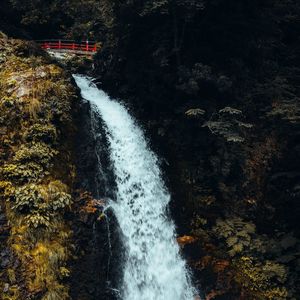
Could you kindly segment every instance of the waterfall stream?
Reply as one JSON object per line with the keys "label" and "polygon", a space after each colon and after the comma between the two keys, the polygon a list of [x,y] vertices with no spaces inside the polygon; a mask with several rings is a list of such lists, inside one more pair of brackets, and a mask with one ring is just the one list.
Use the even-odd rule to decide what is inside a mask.
{"label": "waterfall stream", "polygon": [[194,300],[194,292],[184,260],[181,258],[175,236],[175,226],[168,216],[166,210],[170,200],[170,196],[164,184],[158,163],[158,159],[148,146],[142,130],[137,125],[134,119],[123,105],[111,99],[94,85],[91,79],[80,75],[73,75],[81,92],[82,97],[94,104],[93,107],[97,108],[104,123],[110,152],[110,159],[115,176],[116,184],[116,191],[115,200],[109,203],[116,217],[122,233],[122,238],[126,251],[124,262],[120,267],[124,269],[122,283],[120,287],[121,298],[125,300]]}

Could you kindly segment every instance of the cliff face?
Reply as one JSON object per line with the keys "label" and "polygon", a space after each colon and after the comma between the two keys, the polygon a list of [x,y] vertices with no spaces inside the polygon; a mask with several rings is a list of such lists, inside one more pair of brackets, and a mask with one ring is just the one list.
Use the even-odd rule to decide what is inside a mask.
{"label": "cliff face", "polygon": [[294,299],[299,282],[296,274],[298,269],[299,230],[297,224],[299,193],[299,84],[299,69],[296,63],[299,39],[296,33],[299,29],[299,5],[293,1],[221,1],[146,1],[107,5],[106,25],[107,33],[104,48],[98,55],[95,62],[95,76],[99,77],[103,87],[113,96],[125,99],[150,136],[154,149],[167,159],[165,168],[170,188],[173,193],[172,212],[178,224],[180,233],[185,236],[180,239],[195,274],[195,280],[208,299]]}
{"label": "cliff face", "polygon": [[68,216],[73,201],[72,196],[73,183],[75,176],[75,172],[73,156],[73,145],[74,127],[72,114],[76,103],[75,90],[71,83],[70,78],[60,67],[51,63],[50,59],[33,44],[24,41],[9,39],[1,33],[0,42],[0,62],[1,66],[0,79],[0,120],[1,124],[0,149],[0,178],[1,220],[4,233],[1,245],[1,273],[0,287],[2,299],[68,299],[68,289],[64,282],[70,272],[66,263],[71,256],[71,240],[72,234]]}
{"label": "cliff face", "polygon": [[112,191],[111,174],[104,174],[108,164],[106,148],[99,116],[92,110],[89,103],[79,99],[73,78],[34,43],[12,39],[1,33],[0,40],[0,205],[0,258],[0,299],[6,300],[41,299],[47,300],[78,299],[114,299],[115,295],[113,290],[119,277],[118,258],[122,252],[119,245],[118,234],[114,234],[115,222],[113,216],[106,217],[102,211],[105,201]]}

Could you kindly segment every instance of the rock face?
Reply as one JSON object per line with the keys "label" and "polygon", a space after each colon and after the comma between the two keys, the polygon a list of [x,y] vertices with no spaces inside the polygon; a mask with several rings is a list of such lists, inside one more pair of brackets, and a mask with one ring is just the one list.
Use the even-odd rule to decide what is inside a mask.
{"label": "rock face", "polygon": [[195,242],[182,246],[195,273],[195,281],[208,299],[291,299],[297,295],[295,286],[299,284],[297,274],[297,250],[300,246],[297,219],[299,212],[299,142],[299,68],[295,66],[299,39],[293,34],[299,26],[295,19],[299,14],[299,5],[288,1],[258,2],[204,1],[201,6],[192,1],[186,1],[184,5],[179,1],[151,1],[137,6],[133,3],[110,7],[110,18],[113,25],[107,26],[107,41],[95,61],[95,76],[99,77],[102,85],[111,95],[125,99],[151,138],[153,148],[167,161],[163,164],[173,196],[171,210],[177,222],[179,234],[195,237]]}

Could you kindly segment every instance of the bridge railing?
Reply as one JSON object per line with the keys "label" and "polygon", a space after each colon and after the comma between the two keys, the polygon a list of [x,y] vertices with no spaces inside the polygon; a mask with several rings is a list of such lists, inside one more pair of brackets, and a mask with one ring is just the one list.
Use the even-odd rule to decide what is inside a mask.
{"label": "bridge railing", "polygon": [[40,45],[42,49],[49,50],[51,49],[56,50],[66,50],[76,52],[84,52],[93,53],[98,52],[96,51],[100,49],[100,44],[94,41],[79,41],[81,42],[70,40],[58,40],[51,39],[47,40],[37,40],[36,42]]}

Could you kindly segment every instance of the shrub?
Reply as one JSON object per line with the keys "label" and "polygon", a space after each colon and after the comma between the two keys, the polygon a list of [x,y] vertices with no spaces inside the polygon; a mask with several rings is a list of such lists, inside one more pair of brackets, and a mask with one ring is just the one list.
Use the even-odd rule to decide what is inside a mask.
{"label": "shrub", "polygon": [[52,159],[58,152],[54,150],[50,147],[44,143],[40,142],[33,142],[31,143],[22,145],[18,151],[16,153],[13,159],[15,162],[22,163],[33,162],[31,161],[37,162],[44,166],[44,167],[49,168],[51,165],[51,161]]}
{"label": "shrub", "polygon": [[1,174],[3,175],[4,179],[19,183],[25,183],[31,181],[35,182],[40,180],[45,176],[49,174],[49,172],[44,170],[44,168],[39,164],[35,162],[30,161],[24,164],[5,164],[0,170]]}
{"label": "shrub", "polygon": [[225,220],[217,219],[216,225],[213,229],[213,231],[219,239],[220,238],[225,239],[227,250],[229,255],[233,257],[241,253],[250,253],[257,252],[262,253],[266,252],[266,246],[264,242],[260,237],[255,234],[256,226],[251,222],[247,222],[239,218],[234,218]]}
{"label": "shrub", "polygon": [[48,185],[44,185],[28,184],[16,188],[12,192],[11,199],[14,201],[12,207],[13,210],[18,213],[27,213],[25,220],[28,225],[36,228],[39,226],[44,226],[49,227],[51,224],[51,220],[55,218],[56,211],[60,210],[65,208],[71,204],[71,195],[66,192],[67,188],[62,182],[58,181],[51,181]]}
{"label": "shrub", "polygon": [[56,129],[53,125],[49,124],[41,124],[37,123],[29,127],[25,132],[23,136],[23,139],[27,142],[43,142],[48,144],[52,144],[56,141],[57,137],[57,134]]}

